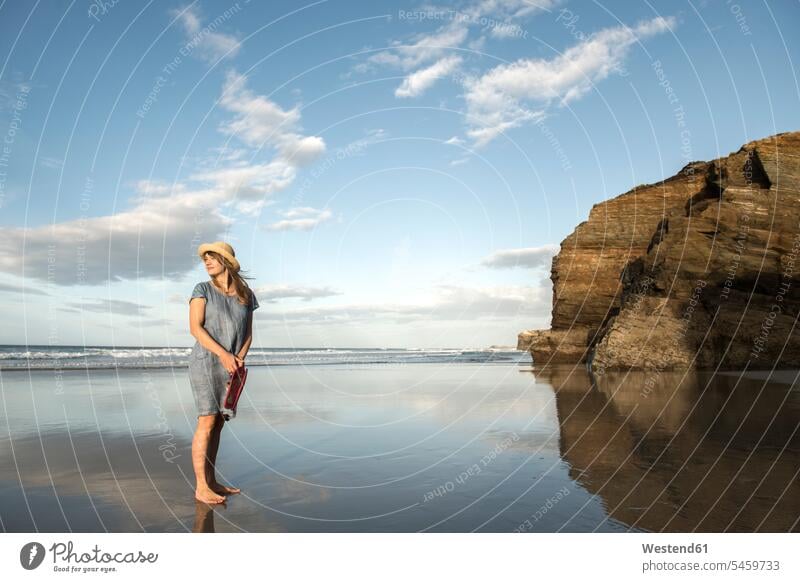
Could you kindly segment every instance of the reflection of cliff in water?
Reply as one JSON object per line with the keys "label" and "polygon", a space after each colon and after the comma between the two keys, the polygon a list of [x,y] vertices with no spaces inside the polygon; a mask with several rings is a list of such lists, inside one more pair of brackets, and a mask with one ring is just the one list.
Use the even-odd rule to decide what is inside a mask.
{"label": "reflection of cliff in water", "polygon": [[686,374],[679,372],[636,371],[607,373],[593,381],[582,366],[560,366],[534,370],[537,378],[551,382],[556,395],[562,458],[571,465],[570,476],[593,493],[601,496],[610,516],[627,524],[652,531],[757,532],[800,531],[800,434],[800,391],[787,384],[693,371]]}

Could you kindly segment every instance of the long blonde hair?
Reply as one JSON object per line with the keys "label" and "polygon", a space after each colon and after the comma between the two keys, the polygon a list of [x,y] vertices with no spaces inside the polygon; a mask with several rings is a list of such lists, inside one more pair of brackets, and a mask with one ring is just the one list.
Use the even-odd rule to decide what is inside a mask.
{"label": "long blonde hair", "polygon": [[[213,251],[207,251],[203,254],[209,254],[219,261],[225,268],[229,276],[229,282],[235,290],[239,303],[247,306],[251,300],[252,292],[245,279],[252,279],[252,277],[246,277],[242,275],[242,271],[235,271],[232,264],[223,256]],[[223,291],[216,286],[213,276],[210,283],[218,288],[222,294]]]}

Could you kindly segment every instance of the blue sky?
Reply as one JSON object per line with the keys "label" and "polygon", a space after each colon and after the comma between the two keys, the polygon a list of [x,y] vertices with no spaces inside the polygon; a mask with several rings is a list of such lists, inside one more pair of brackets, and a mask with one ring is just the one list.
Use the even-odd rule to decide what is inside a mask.
{"label": "blue sky", "polygon": [[687,162],[724,156],[753,139],[800,128],[799,89],[794,66],[800,59],[796,28],[800,7],[796,2],[596,2],[468,0],[443,4],[407,2],[130,2],[4,2],[0,7],[0,135],[0,299],[5,316],[0,343],[188,346],[188,298],[195,283],[207,277],[194,251],[199,243],[225,239],[233,245],[257,295],[255,346],[475,347],[515,344],[518,331],[549,326],[551,302],[550,262],[560,243],[598,202],[677,173]]}

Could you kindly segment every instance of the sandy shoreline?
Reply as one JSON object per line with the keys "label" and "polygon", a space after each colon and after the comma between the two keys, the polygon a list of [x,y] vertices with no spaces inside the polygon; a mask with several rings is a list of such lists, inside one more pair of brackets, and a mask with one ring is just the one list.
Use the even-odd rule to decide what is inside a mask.
{"label": "sandy shoreline", "polygon": [[[5,531],[191,531],[197,522],[222,531],[637,531],[688,527],[689,520],[713,508],[699,528],[747,529],[766,516],[765,531],[785,531],[790,519],[799,516],[796,470],[800,465],[800,445],[791,431],[800,417],[800,396],[778,381],[760,397],[757,412],[748,411],[761,382],[721,376],[701,395],[703,382],[676,388],[667,377],[640,404],[641,377],[609,378],[593,389],[580,373],[544,376],[513,365],[428,365],[255,367],[240,403],[238,417],[224,428],[219,463],[220,478],[243,489],[222,509],[208,510],[194,504],[190,450],[196,415],[185,370],[104,370],[87,374],[3,374],[4,413],[0,451],[0,515]],[[678,503],[689,503],[670,524],[655,502],[668,483]],[[706,477],[733,485],[714,505],[705,499]],[[769,477],[753,498],[753,481]],[[705,504],[703,512],[691,510],[695,503]]]}

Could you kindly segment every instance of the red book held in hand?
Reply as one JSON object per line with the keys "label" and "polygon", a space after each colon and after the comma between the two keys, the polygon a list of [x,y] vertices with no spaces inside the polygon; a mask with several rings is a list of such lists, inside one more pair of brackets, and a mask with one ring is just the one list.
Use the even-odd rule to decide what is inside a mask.
{"label": "red book held in hand", "polygon": [[226,391],[223,401],[224,410],[221,412],[227,421],[234,416],[236,412],[236,407],[240,396],[243,390],[247,376],[247,367],[241,366],[234,372],[230,373],[230,377],[226,387]]}

